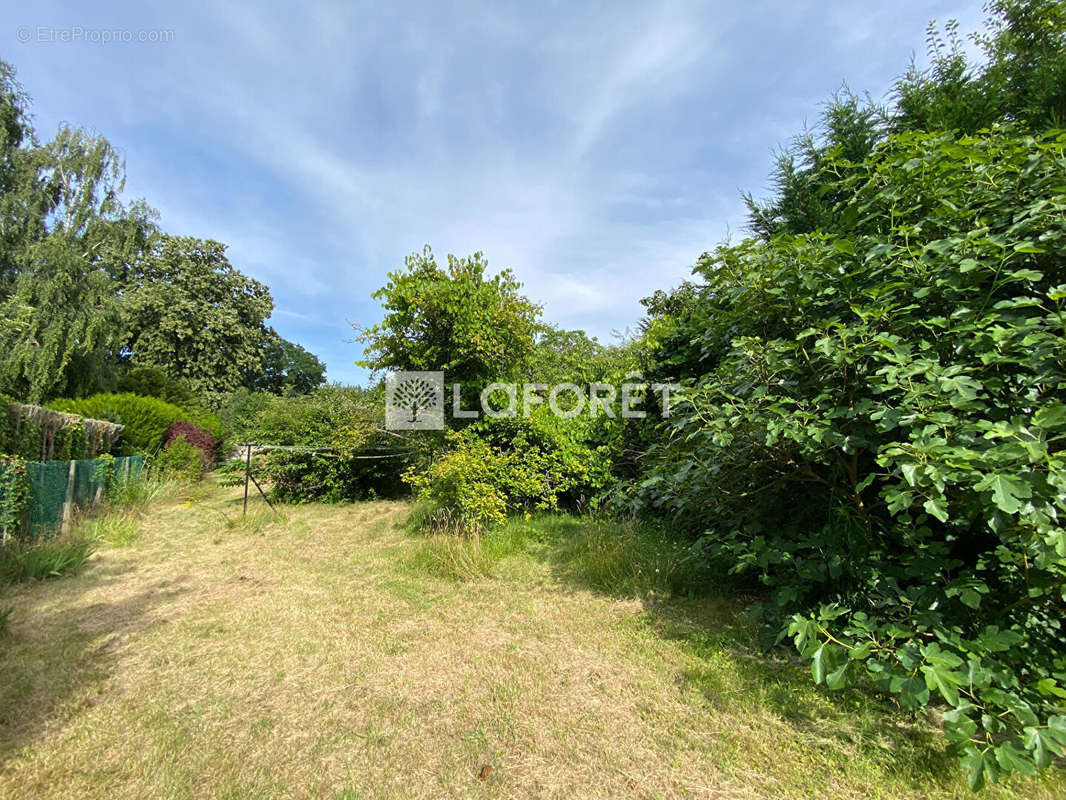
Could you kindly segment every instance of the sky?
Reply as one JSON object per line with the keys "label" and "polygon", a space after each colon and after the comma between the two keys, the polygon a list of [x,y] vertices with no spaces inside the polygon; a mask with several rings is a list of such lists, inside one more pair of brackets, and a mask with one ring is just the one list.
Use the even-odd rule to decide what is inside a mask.
{"label": "sky", "polygon": [[685,280],[700,253],[746,233],[742,191],[765,197],[775,151],[817,118],[819,106],[842,84],[882,100],[912,57],[923,63],[927,22],[958,19],[966,32],[981,26],[981,4],[932,0],[687,2],[226,3],[0,2],[0,58],[13,64],[29,96],[39,136],[49,138],[62,121],[104,134],[126,160],[126,198],[148,200],[167,232],[223,241],[233,266],[270,286],[276,305],[270,324],[326,361],[330,381],[365,382],[353,326],[378,323],[383,312],[371,295],[409,254],[429,243],[439,257],[483,251],[492,271],[510,267],[551,323],[584,330],[606,342],[640,320],[640,298]]}

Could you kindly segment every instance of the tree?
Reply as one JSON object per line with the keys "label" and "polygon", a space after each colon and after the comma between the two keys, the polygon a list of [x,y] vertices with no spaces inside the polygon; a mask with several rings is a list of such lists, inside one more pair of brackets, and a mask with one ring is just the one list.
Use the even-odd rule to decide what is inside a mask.
{"label": "tree", "polygon": [[144,397],[153,397],[182,408],[196,406],[196,399],[193,393],[183,381],[170,377],[162,368],[151,366],[133,367],[120,377],[117,382],[117,390],[121,393],[129,393]]}
{"label": "tree", "polygon": [[566,330],[554,325],[544,325],[538,335],[528,376],[532,381],[549,384],[567,382],[582,384],[606,380],[612,373],[622,371],[625,361],[624,347],[616,345],[603,345],[594,337],[589,337],[583,330]]}
{"label": "tree", "polygon": [[439,267],[428,244],[422,252],[407,257],[404,269],[388,274],[388,284],[372,296],[383,301],[385,316],[381,323],[361,331],[360,340],[366,344],[366,357],[359,365],[375,370],[444,370],[451,381],[474,384],[517,377],[527,370],[535,348],[535,338],[541,308],[519,293],[521,286],[509,269],[487,278],[487,263],[480,252],[464,259],[449,255],[446,269]]}
{"label": "tree", "polygon": [[[792,145],[778,156],[771,179],[775,194],[769,202],[758,203],[750,193],[743,195],[749,211],[749,228],[765,240],[777,233],[805,233],[834,225],[833,208],[841,200],[840,187],[843,178],[870,153],[885,131],[886,111],[868,98],[858,96],[845,87],[836,93],[823,110],[819,123],[813,131],[805,131],[793,141]],[[825,170],[830,162],[834,171]]]}
{"label": "tree", "polygon": [[262,348],[269,335],[265,323],[274,305],[267,286],[238,272],[225,257],[225,245],[216,241],[160,234],[155,237],[151,249],[132,275],[123,291],[129,330],[125,354],[136,365],[161,366],[170,376],[186,381],[197,393],[228,392],[238,387],[247,376],[262,370]]}
{"label": "tree", "polygon": [[244,385],[251,389],[278,395],[298,395],[309,394],[325,382],[326,366],[319,358],[298,344],[283,339],[272,327],[267,332],[262,351],[262,371],[257,374],[253,372],[248,374]]}
{"label": "tree", "polygon": [[948,22],[943,32],[931,23],[926,42],[931,66],[924,71],[912,66],[896,84],[897,112],[893,121],[894,130],[949,130],[972,134],[1001,120],[1024,123],[1036,132],[1066,123],[1066,6],[1059,0],[994,0],[987,4],[989,33],[971,35],[984,52],[985,64],[970,64],[963,47],[956,22]]}
{"label": "tree", "polygon": [[7,62],[0,61],[0,299],[7,297],[17,271],[16,254],[25,242],[28,221],[26,187],[34,182],[35,173],[31,171],[31,160],[28,155],[34,134],[29,115],[29,101],[15,77],[15,70]]}
{"label": "tree", "polygon": [[[0,389],[33,403],[63,393],[84,393],[106,382],[121,338],[121,307],[114,280],[137,257],[151,223],[151,211],[141,203],[128,207],[119,200],[124,181],[124,164],[105,138],[63,125],[53,140],[37,147],[29,130],[22,129],[22,147],[4,154],[5,176],[1,203],[6,224],[3,248],[5,294],[0,303]],[[17,120],[6,127],[17,132],[19,109],[10,107],[11,98],[19,95],[6,91],[8,107],[2,116]]]}
{"label": "tree", "polygon": [[886,108],[846,89],[838,92],[824,108],[817,126],[797,137],[779,157],[771,176],[773,196],[763,203],[746,194],[751,231],[766,240],[776,233],[797,234],[840,229],[834,210],[845,198],[841,189],[865,157],[892,132],[919,131],[946,131],[971,135],[1000,121],[1019,122],[1035,132],[1066,124],[1066,5],[1059,0],[994,0],[987,4],[989,33],[971,35],[984,52],[986,62],[974,65],[967,57],[956,21],[947,22],[943,31],[931,22],[926,36],[930,67],[920,71],[914,64],[896,81],[892,106]]}

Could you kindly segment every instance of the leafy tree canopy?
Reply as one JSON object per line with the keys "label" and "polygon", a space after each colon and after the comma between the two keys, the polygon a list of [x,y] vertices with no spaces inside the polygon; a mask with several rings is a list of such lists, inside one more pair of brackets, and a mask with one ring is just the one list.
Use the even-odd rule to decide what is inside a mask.
{"label": "leafy tree canopy", "polygon": [[104,137],[63,125],[52,140],[39,146],[28,121],[26,101],[7,64],[0,65],[0,246],[0,388],[32,403],[63,392],[86,392],[108,377],[110,357],[118,350],[122,334],[120,305],[112,277],[123,272],[137,255],[151,225],[152,212],[142,204],[124,206],[119,197],[124,181],[124,164]]}
{"label": "leafy tree canopy", "polygon": [[298,344],[283,339],[274,329],[270,328],[263,343],[261,373],[250,373],[243,384],[249,389],[266,392],[277,395],[300,395],[309,394],[325,382],[326,365],[314,355]]}
{"label": "leafy tree canopy", "polygon": [[123,291],[129,332],[126,344],[132,364],[160,366],[171,376],[184,380],[199,394],[231,391],[240,386],[247,374],[262,370],[261,350],[269,337],[265,322],[274,305],[267,286],[236,271],[225,256],[225,246],[217,241],[158,234]]}
{"label": "leafy tree canopy", "polygon": [[547,325],[542,328],[537,337],[535,350],[531,358],[528,378],[533,381],[547,384],[572,382],[580,385],[604,380],[610,375],[623,370],[626,364],[625,348],[620,345],[605,345],[581,330],[566,330],[554,325]]}
{"label": "leafy tree canopy", "polygon": [[446,268],[439,267],[428,244],[421,253],[414,253],[406,259],[404,269],[388,274],[388,284],[372,296],[382,301],[386,313],[382,323],[363,330],[359,339],[366,344],[366,357],[359,365],[375,370],[445,370],[450,380],[473,383],[512,378],[526,373],[535,351],[535,336],[539,329],[540,308],[519,292],[521,285],[508,269],[490,277],[486,275],[487,263],[480,252],[462,259],[449,254]]}
{"label": "leafy tree canopy", "polygon": [[117,387],[119,392],[160,399],[177,406],[184,408],[197,405],[195,395],[184,381],[172,378],[162,369],[158,367],[146,366],[148,367],[134,367],[130,369],[117,380]]}
{"label": "leafy tree canopy", "polygon": [[814,131],[804,131],[778,158],[771,176],[772,198],[766,203],[757,202],[751,194],[746,195],[751,230],[765,240],[775,233],[806,233],[838,227],[832,211],[846,198],[841,194],[844,181],[889,133],[919,130],[973,134],[1000,121],[1016,122],[1036,132],[1066,124],[1066,5],[1059,0],[994,0],[985,5],[989,15],[986,32],[971,35],[984,54],[984,62],[973,64],[966,55],[957,22],[949,22],[942,30],[932,22],[926,39],[930,66],[922,71],[913,64],[896,82],[892,104],[888,108],[843,88],[826,106]]}

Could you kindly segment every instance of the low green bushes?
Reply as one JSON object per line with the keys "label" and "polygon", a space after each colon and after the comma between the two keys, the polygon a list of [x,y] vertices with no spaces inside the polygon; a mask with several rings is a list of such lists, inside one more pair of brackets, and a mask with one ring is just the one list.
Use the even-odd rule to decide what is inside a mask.
{"label": "low green bushes", "polygon": [[175,421],[187,421],[207,430],[217,439],[220,425],[217,419],[207,412],[197,409],[184,409],[160,399],[125,393],[112,394],[99,394],[79,399],[58,399],[48,405],[52,409],[95,419],[100,419],[122,424],[124,428],[119,444],[120,454],[153,453],[163,442],[166,432]]}
{"label": "low green bushes", "polygon": [[[300,503],[313,501],[338,502],[378,497],[395,497],[406,491],[401,476],[405,468],[418,456],[416,443],[398,439],[384,431],[384,399],[380,389],[367,390],[351,387],[325,386],[308,395],[288,397],[242,393],[233,396],[233,405],[222,408],[231,441],[299,448],[291,451],[269,451],[258,458],[264,462],[261,474],[270,481],[274,497],[284,502]],[[243,464],[231,462],[232,479],[236,480],[238,470],[243,474]]]}
{"label": "low green bushes", "polygon": [[528,418],[485,419],[446,436],[446,448],[426,467],[412,467],[404,478],[414,488],[418,501],[414,518],[420,526],[442,530],[480,532],[502,524],[509,514],[548,510],[586,508],[609,482],[609,461],[605,449],[587,444],[585,422],[557,418],[539,409]]}
{"label": "low green bushes", "polygon": [[217,443],[215,437],[209,432],[189,422],[178,421],[171,424],[164,438],[164,447],[168,447],[175,439],[182,438],[200,451],[205,469],[211,466],[215,460]]}
{"label": "low green bushes", "polygon": [[169,442],[153,460],[151,468],[165,478],[172,478],[182,482],[196,483],[202,479],[205,467],[204,457],[202,451],[190,443],[183,435]]}

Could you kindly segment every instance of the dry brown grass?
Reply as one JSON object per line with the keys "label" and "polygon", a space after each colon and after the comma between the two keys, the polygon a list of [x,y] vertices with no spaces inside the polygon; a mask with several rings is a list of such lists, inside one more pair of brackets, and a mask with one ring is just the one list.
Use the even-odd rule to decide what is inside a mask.
{"label": "dry brown grass", "polygon": [[[79,576],[14,588],[4,600],[16,607],[0,659],[0,797],[231,798],[306,797],[578,797],[582,798],[949,797],[965,794],[964,785],[927,727],[902,725],[861,698],[826,699],[791,666],[761,659],[725,634],[735,609],[714,601],[656,606],[590,592],[544,561],[518,556],[506,567],[461,583],[412,566],[411,553],[424,545],[402,533],[406,505],[386,502],[288,508],[280,520],[259,512],[242,522],[235,493],[222,491],[157,505],[145,516],[140,537],[126,548],[103,547]],[[1063,783],[1018,783],[988,796],[1061,797]]]}

